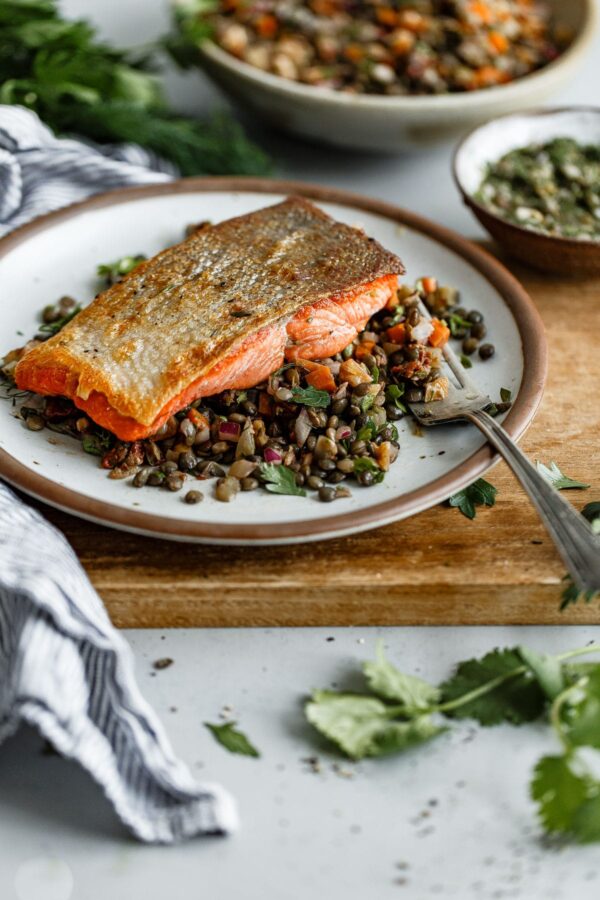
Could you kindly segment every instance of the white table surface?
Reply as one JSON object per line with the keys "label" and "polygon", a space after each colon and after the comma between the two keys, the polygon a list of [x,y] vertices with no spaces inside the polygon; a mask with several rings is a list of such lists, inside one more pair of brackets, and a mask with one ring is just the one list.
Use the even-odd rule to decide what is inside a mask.
{"label": "white table surface", "polygon": [[[200,779],[220,782],[238,798],[242,829],[230,839],[196,840],[172,849],[136,845],[119,825],[99,789],[74,765],[42,753],[39,735],[25,729],[0,749],[0,900],[194,900],[203,896],[224,900],[301,900],[325,897],[329,900],[425,900],[430,897],[592,900],[600,895],[597,847],[553,849],[542,842],[527,791],[530,772],[539,755],[557,749],[547,727],[477,729],[464,723],[423,750],[387,760],[342,766],[353,775],[346,778],[331,768],[338,758],[328,752],[304,722],[300,702],[310,688],[338,683],[373,651],[377,636],[384,638],[390,657],[406,670],[439,680],[445,677],[456,660],[482,654],[493,646],[526,643],[542,651],[560,651],[600,639],[600,629],[581,627],[396,628],[129,631],[141,686],[167,727],[175,748]],[[450,144],[424,154],[391,158],[345,154],[266,134],[263,139],[281,161],[282,175],[334,185],[395,201],[473,237],[481,233],[458,199],[448,173]],[[143,42],[164,31],[168,18],[164,0],[63,0],[66,13],[91,17],[109,38],[122,44]],[[233,706],[242,726],[264,754],[260,760],[231,756],[216,744],[201,723],[216,720],[223,705]],[[219,100],[198,74],[184,75],[168,74],[169,95],[181,109],[199,111]],[[596,103],[600,81],[600,38],[575,84],[556,99],[556,103]],[[151,661],[168,655],[176,662],[169,668],[155,673]],[[314,774],[302,760],[316,754],[323,771]]]}

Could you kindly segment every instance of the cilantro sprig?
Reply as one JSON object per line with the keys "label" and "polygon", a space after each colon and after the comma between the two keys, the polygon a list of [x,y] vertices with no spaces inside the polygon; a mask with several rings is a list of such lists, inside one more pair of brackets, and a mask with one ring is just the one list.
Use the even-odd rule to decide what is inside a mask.
{"label": "cilantro sprig", "polygon": [[365,693],[351,693],[317,690],[305,706],[307,720],[346,755],[354,759],[385,756],[428,742],[448,729],[448,720],[454,718],[473,718],[485,727],[507,723],[517,727],[545,718],[554,731],[561,748],[561,753],[543,757],[535,766],[530,786],[531,795],[537,804],[540,821],[545,830],[581,843],[600,841],[600,781],[587,761],[586,751],[600,749],[600,662],[579,662],[576,657],[599,652],[600,647],[590,646],[553,656],[545,655],[523,646],[493,650],[481,658],[459,663],[452,677],[438,686],[399,670],[387,660],[381,642],[377,648],[375,660],[364,663]]}

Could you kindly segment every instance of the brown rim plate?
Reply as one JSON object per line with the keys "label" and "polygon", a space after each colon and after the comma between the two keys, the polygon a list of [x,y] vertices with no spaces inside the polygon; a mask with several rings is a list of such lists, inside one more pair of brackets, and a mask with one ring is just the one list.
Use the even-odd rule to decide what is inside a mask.
{"label": "brown rim plate", "polygon": [[[86,214],[112,206],[117,216],[123,204],[146,198],[220,192],[237,195],[246,193],[272,195],[300,194],[317,202],[335,204],[357,210],[357,221],[362,213],[379,217],[431,241],[457,256],[489,284],[500,297],[513,319],[521,341],[523,371],[520,387],[503,425],[513,438],[519,438],[530,423],[541,400],[546,375],[547,353],[543,324],[531,300],[517,280],[489,254],[452,231],[396,206],[344,191],[297,182],[247,178],[220,177],[184,179],[163,184],[118,190],[99,195],[42,217],[12,233],[0,241],[0,275],[5,257],[14,250],[41,233],[50,231],[68,220],[81,217],[84,232]],[[258,544],[286,543],[334,537],[383,525],[419,512],[440,502],[479,477],[497,461],[497,456],[485,444],[458,464],[426,484],[360,508],[335,512],[335,507],[318,504],[318,516],[311,505],[312,518],[281,522],[258,521],[238,523],[174,518],[114,504],[97,497],[91,497],[65,486],[25,465],[0,446],[0,476],[17,488],[56,507],[84,518],[129,531],[176,540],[218,543]],[[417,278],[422,272],[410,272]]]}

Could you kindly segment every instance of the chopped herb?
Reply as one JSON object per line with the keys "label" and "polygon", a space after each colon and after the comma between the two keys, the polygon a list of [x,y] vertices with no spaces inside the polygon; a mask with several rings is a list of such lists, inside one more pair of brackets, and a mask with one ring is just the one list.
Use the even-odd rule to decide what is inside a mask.
{"label": "chopped herb", "polygon": [[374,483],[380,483],[384,478],[384,472],[379,467],[375,461],[369,457],[358,457],[354,459],[354,474],[360,474],[366,472],[370,472],[373,476]]}
{"label": "chopped herb", "polygon": [[58,320],[40,325],[38,330],[42,333],[54,335],[58,333],[66,325],[81,311],[82,307],[78,304],[73,310]]}
{"label": "chopped herb", "polygon": [[206,722],[204,724],[209,730],[220,744],[231,753],[248,756],[256,758],[260,758],[260,753],[249,740],[244,733],[236,729],[237,723],[232,721],[221,724],[213,724]]}
{"label": "chopped herb", "polygon": [[363,415],[367,412],[374,406],[375,396],[371,394],[366,394],[364,397],[360,398],[359,403],[360,408]]}
{"label": "chopped herb", "polygon": [[276,465],[272,463],[263,463],[260,467],[259,471],[267,490],[272,493],[306,497],[306,493],[302,488],[297,485],[295,472],[286,466],[282,465]]}
{"label": "chopped herb", "polygon": [[115,284],[122,280],[128,274],[132,271],[142,262],[146,260],[146,256],[141,254],[133,256],[125,256],[111,263],[97,265],[97,275],[104,280],[107,286]]}
{"label": "chopped herb", "polygon": [[464,369],[470,369],[473,367],[473,363],[469,356],[465,355],[466,354],[461,354],[460,357],[460,361]]}
{"label": "chopped herb", "polygon": [[491,507],[495,505],[497,493],[497,489],[488,482],[483,479],[479,479],[473,484],[451,496],[448,501],[450,506],[458,508],[464,516],[470,519],[474,519],[476,515],[476,507],[481,505]]}
{"label": "chopped herb", "polygon": [[377,427],[372,419],[367,419],[367,422],[361,427],[357,433],[357,440],[374,440],[377,435]]}
{"label": "chopped herb", "polygon": [[405,386],[404,382],[399,384],[389,384],[385,392],[386,402],[393,404],[397,408],[404,413],[407,413],[407,408],[399,399],[405,394]]}
{"label": "chopped herb", "polygon": [[466,330],[470,330],[473,326],[472,322],[454,313],[451,313],[444,316],[444,318],[447,323],[453,337],[459,336]]}
{"label": "chopped herb", "polygon": [[303,388],[297,387],[292,388],[292,398],[293,402],[313,407],[324,408],[330,405],[331,397],[327,391],[319,390],[312,387]]}
{"label": "chopped herb", "polygon": [[512,390],[502,387],[500,390],[500,398],[503,403],[507,403],[511,401],[512,397]]}
{"label": "chopped herb", "polygon": [[374,366],[371,370],[371,374],[372,382],[374,383],[378,383],[380,375],[380,370],[378,366]]}
{"label": "chopped herb", "polygon": [[495,214],[516,225],[535,232],[579,240],[596,241],[600,238],[600,152],[597,144],[582,145],[572,138],[560,137],[544,144],[534,144],[512,150],[490,166],[475,198]]}
{"label": "chopped herb", "polygon": [[539,461],[536,461],[536,466],[539,473],[553,486],[558,490],[571,489],[588,489],[590,485],[573,479],[563,474],[560,470],[555,462],[551,462],[549,468]]}

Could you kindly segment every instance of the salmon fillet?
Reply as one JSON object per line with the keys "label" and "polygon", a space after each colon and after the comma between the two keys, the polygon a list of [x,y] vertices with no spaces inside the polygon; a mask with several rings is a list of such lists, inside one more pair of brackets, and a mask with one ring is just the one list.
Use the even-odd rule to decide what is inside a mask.
{"label": "salmon fillet", "polygon": [[342,350],[392,296],[404,267],[399,259],[357,229],[337,222],[303,198],[292,197],[279,204],[202,229],[137,267],[119,283],[106,290],[51,339],[27,352],[14,370],[18,387],[41,394],[67,396],[96,422],[126,441],[153,435],[171,414],[199,398],[226,390],[253,387],[282,365],[285,359],[326,357]]}

